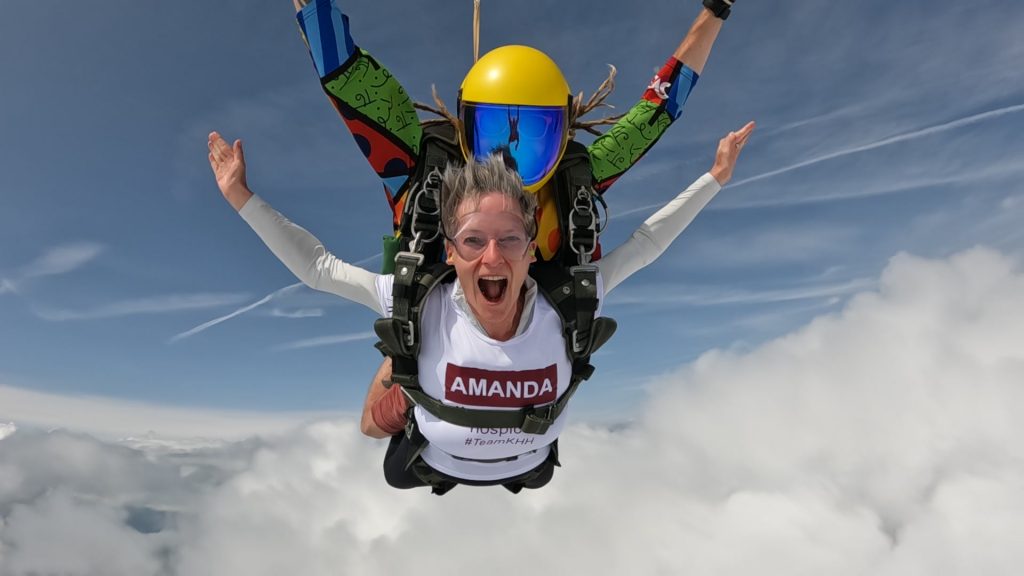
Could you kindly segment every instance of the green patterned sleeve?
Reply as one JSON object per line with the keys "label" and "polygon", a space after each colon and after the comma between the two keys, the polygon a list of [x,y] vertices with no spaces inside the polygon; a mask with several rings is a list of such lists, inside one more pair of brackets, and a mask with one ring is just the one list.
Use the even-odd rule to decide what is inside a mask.
{"label": "green patterned sleeve", "polygon": [[680,117],[686,101],[697,81],[699,75],[674,57],[669,57],[645,90],[641,99],[607,132],[595,140],[588,148],[591,158],[596,190],[602,193],[639,160],[657,141],[674,121]]}
{"label": "green patterned sleeve", "polygon": [[590,155],[596,190],[602,192],[612,185],[617,179],[636,163],[670,126],[673,120],[660,106],[646,100],[640,100],[608,131],[596,139],[588,148]]}

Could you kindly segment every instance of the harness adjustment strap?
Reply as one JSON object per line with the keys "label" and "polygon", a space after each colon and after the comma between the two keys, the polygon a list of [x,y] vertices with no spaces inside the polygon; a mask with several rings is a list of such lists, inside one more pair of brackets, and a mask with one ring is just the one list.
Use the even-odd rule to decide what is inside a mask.
{"label": "harness adjustment strap", "polygon": [[590,355],[592,347],[591,328],[598,305],[597,290],[597,266],[590,264],[573,266],[570,270],[575,300],[575,317],[570,336],[571,351],[574,358]]}
{"label": "harness adjustment strap", "polygon": [[557,417],[556,408],[557,403],[553,403],[542,407],[538,409],[534,408],[527,412],[522,422],[521,429],[524,433],[540,435],[545,434]]}
{"label": "harness adjustment strap", "polygon": [[420,272],[425,257],[419,253],[403,251],[396,254],[393,289],[392,317],[379,319],[374,322],[374,330],[381,341],[375,346],[392,359],[392,373],[390,383],[385,383],[386,388],[396,383],[403,388],[419,388],[417,358],[419,345],[418,318],[420,301],[417,297],[422,282],[432,282],[434,274]]}
{"label": "harness adjustment strap", "polygon": [[391,330],[397,337],[399,347],[395,350],[406,356],[415,355],[418,344],[418,335],[414,321],[416,312],[413,308],[415,300],[416,280],[416,274],[424,259],[423,255],[418,253],[404,251],[397,254],[395,260],[396,264],[395,268],[393,288],[392,326]]}

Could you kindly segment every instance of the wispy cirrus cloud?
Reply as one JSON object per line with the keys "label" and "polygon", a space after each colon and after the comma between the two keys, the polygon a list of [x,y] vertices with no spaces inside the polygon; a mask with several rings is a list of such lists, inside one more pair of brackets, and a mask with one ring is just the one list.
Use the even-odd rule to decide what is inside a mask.
{"label": "wispy cirrus cloud", "polygon": [[863,232],[857,226],[817,223],[795,224],[789,223],[767,226],[763,228],[733,231],[727,236],[690,244],[688,248],[698,255],[701,261],[714,262],[716,266],[747,266],[755,264],[809,262],[825,259],[831,261],[847,247],[857,242]]}
{"label": "wispy cirrus cloud", "polygon": [[0,295],[7,292],[16,293],[25,281],[36,278],[66,274],[80,268],[100,255],[105,249],[104,245],[94,242],[83,241],[63,244],[49,249],[9,278],[0,278]]}
{"label": "wispy cirrus cloud", "polygon": [[35,307],[33,311],[39,317],[45,320],[58,322],[63,321],[88,320],[151,314],[159,314],[183,311],[207,309],[235,304],[248,298],[246,294],[218,293],[168,295],[127,300],[107,304],[84,310],[64,310]]}
{"label": "wispy cirrus cloud", "polygon": [[279,345],[273,349],[281,351],[301,349],[333,345],[372,339],[376,337],[374,331],[365,331],[356,333],[317,337],[305,339]]}
{"label": "wispy cirrus cloud", "polygon": [[870,104],[866,102],[858,102],[812,116],[791,121],[767,130],[759,130],[759,136],[763,138],[770,136],[774,136],[798,129],[820,124],[825,124],[836,121],[856,117],[870,112]]}
{"label": "wispy cirrus cloud", "polygon": [[873,288],[878,283],[874,279],[860,278],[834,283],[819,283],[787,288],[760,290],[738,290],[721,287],[681,287],[677,285],[662,286],[649,285],[639,289],[617,291],[608,298],[608,305],[655,306],[676,306],[680,305],[697,306],[750,304],[763,304],[813,299],[842,297]]}
{"label": "wispy cirrus cloud", "polygon": [[270,313],[271,316],[275,317],[299,319],[299,318],[322,317],[325,311],[321,308],[303,308],[291,310],[286,310],[279,308],[274,308]]}
{"label": "wispy cirrus cloud", "polygon": [[[989,161],[976,165],[970,169],[946,174],[924,173],[911,176],[904,174],[867,185],[863,178],[859,178],[860,186],[852,191],[806,194],[800,196],[740,198],[731,197],[726,206],[720,203],[712,204],[708,209],[740,209],[795,205],[816,202],[844,200],[855,197],[878,196],[965,182],[977,179],[980,175],[1001,177],[1021,172],[1021,164],[1014,158],[1004,161]],[[909,142],[1024,112],[1024,104],[1018,104],[971,115],[860,145],[848,146],[798,162],[752,176],[731,181],[724,187],[730,191],[745,185],[769,179],[826,162],[898,144]],[[611,221],[640,213],[648,214],[662,207],[664,201],[649,203],[624,210],[611,212]],[[816,122],[818,119],[809,119],[805,122]],[[666,163],[663,169],[668,169],[671,163]],[[741,157],[740,166],[745,161]]]}
{"label": "wispy cirrus cloud", "polygon": [[29,278],[63,274],[74,270],[94,259],[104,250],[104,245],[92,242],[79,242],[58,246],[49,250],[39,258],[28,265],[22,272],[22,278]]}
{"label": "wispy cirrus cloud", "polygon": [[826,161],[895,144],[909,141],[949,131],[1012,114],[1024,112],[1024,104],[1016,104],[964,117],[951,121],[904,133],[861,145],[844,148],[799,162],[743,179],[731,182],[729,186],[734,188],[776,176]]}

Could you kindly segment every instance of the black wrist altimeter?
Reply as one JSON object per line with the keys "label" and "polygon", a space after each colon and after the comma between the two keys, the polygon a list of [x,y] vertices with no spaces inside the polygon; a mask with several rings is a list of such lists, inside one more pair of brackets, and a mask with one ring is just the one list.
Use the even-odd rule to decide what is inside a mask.
{"label": "black wrist altimeter", "polygon": [[733,0],[703,0],[703,5],[707,8],[717,17],[723,20],[726,20],[730,14],[733,3]]}

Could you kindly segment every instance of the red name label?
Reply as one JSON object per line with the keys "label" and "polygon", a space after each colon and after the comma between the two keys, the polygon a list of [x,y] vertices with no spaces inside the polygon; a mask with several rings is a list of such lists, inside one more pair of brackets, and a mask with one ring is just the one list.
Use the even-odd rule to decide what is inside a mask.
{"label": "red name label", "polygon": [[445,398],[455,403],[472,406],[491,407],[509,407],[516,408],[553,402],[557,395],[557,366],[553,364],[541,369],[514,371],[495,371],[459,366],[449,363],[446,370],[445,381]]}

